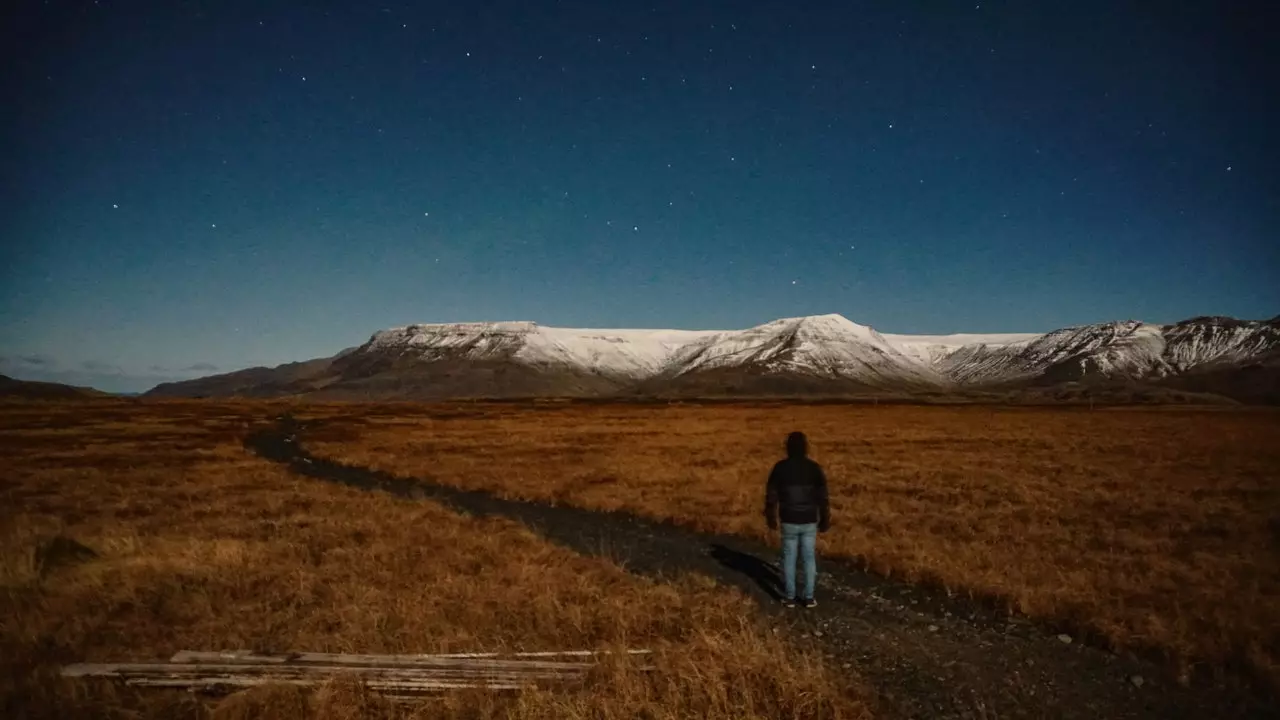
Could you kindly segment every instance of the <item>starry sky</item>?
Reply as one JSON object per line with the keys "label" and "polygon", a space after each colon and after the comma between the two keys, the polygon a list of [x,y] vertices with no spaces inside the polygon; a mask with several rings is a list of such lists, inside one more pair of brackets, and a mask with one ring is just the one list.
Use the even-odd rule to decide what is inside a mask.
{"label": "starry sky", "polygon": [[430,2],[14,0],[3,25],[10,112],[4,112],[3,275],[0,279],[0,373],[136,392],[164,380],[322,356],[362,342],[377,329],[415,322],[527,319],[563,327],[741,328],[781,317],[834,312],[889,333],[1044,331],[1074,324],[1133,318],[1162,323],[1210,313],[1258,319],[1280,313],[1277,56],[1266,2],[664,2]]}

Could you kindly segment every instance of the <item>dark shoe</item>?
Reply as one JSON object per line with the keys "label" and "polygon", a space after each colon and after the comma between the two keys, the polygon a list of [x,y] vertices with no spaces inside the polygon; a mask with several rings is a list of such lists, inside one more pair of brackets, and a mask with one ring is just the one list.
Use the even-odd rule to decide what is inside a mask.
{"label": "dark shoe", "polygon": [[786,608],[795,608],[797,604],[797,600],[790,598],[783,598],[781,604]]}
{"label": "dark shoe", "polygon": [[801,605],[805,608],[814,608],[818,605],[815,598],[809,598],[801,600]]}

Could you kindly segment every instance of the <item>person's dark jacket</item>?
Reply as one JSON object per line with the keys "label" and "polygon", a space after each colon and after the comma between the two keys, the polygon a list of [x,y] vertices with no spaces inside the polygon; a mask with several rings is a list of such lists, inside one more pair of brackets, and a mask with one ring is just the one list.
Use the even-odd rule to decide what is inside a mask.
{"label": "person's dark jacket", "polygon": [[787,447],[788,457],[775,464],[768,479],[764,512],[770,528],[776,528],[778,520],[788,524],[818,523],[820,531],[825,532],[830,526],[829,504],[826,477],[820,465],[807,456],[807,441],[802,433],[794,433],[788,438]]}

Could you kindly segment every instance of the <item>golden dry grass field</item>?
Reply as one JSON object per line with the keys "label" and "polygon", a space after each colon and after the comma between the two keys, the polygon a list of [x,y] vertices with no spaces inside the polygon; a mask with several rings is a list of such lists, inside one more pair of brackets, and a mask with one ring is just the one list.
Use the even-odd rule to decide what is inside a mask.
{"label": "golden dry grass field", "polygon": [[1160,652],[1182,672],[1231,670],[1280,688],[1280,414],[1269,410],[1021,408],[763,404],[603,405],[538,404],[351,407],[306,437],[307,448],[322,457],[452,485],[591,508],[619,509],[704,530],[768,538],[761,514],[763,482],[789,430],[805,430],[831,481],[833,529],[819,541],[822,554],[854,559],[878,573],[938,584],[952,591],[993,598],[1022,613],[1086,632],[1115,647]]}
{"label": "golden dry grass field", "polygon": [[[253,427],[268,423],[278,407],[262,403],[67,402],[0,405],[0,508],[0,717],[231,718],[270,717],[675,718],[868,718],[861,689],[823,668],[821,657],[797,651],[757,626],[751,601],[740,593],[691,576],[666,583],[632,576],[604,559],[584,557],[548,543],[511,521],[464,517],[429,501],[408,501],[301,478],[246,451],[240,442]],[[531,689],[511,696],[465,690],[414,705],[393,705],[337,680],[311,692],[285,686],[266,686],[207,701],[180,691],[142,690],[57,678],[59,664],[78,661],[163,660],[179,649],[306,650],[328,652],[440,652],[590,649],[653,648],[653,672],[622,663],[602,669],[579,688]],[[445,426],[419,419],[369,426],[356,454],[404,440],[418,446],[414,458],[436,455],[454,463],[477,442],[473,467],[486,467],[496,484],[502,464],[528,451],[545,451],[566,429],[541,436],[537,416],[497,410],[487,417]],[[540,458],[530,471],[559,467],[575,476],[591,450],[566,449],[566,454]],[[509,426],[524,431],[508,439],[493,432]],[[334,409],[309,408],[308,413],[353,412],[350,406]]]}

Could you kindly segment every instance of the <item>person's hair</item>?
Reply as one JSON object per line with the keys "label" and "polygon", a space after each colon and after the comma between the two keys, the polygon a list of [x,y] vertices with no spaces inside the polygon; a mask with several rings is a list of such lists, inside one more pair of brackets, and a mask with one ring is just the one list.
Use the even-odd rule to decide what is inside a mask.
{"label": "person's hair", "polygon": [[788,456],[795,457],[804,457],[807,453],[807,438],[803,432],[795,431],[789,434],[786,441],[786,448]]}

